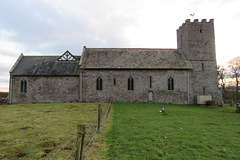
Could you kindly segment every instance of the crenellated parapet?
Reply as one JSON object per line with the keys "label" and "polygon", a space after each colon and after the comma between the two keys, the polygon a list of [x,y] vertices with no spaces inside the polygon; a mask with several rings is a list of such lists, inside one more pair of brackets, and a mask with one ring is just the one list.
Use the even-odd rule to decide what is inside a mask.
{"label": "crenellated parapet", "polygon": [[202,19],[200,22],[199,19],[194,19],[192,22],[190,19],[186,19],[185,22],[186,23],[181,24],[183,25],[178,28],[180,29],[177,29],[177,31],[181,29],[186,25],[191,24],[199,24],[208,23],[212,23],[213,24],[214,23],[214,19],[210,19],[208,22],[206,19]]}

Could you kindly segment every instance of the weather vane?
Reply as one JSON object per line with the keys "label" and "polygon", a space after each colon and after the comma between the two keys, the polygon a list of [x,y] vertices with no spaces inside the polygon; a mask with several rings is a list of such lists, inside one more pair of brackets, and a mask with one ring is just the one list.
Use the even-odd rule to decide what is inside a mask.
{"label": "weather vane", "polygon": [[192,17],[193,20],[194,18],[195,13],[193,13],[189,15]]}

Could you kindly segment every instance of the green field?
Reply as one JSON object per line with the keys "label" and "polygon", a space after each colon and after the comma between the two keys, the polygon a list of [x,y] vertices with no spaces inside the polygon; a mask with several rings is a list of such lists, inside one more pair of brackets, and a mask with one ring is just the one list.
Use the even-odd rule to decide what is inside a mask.
{"label": "green field", "polygon": [[[84,103],[66,103],[62,104],[31,104],[9,105],[0,105],[0,159],[41,159],[64,159],[72,151],[68,149],[73,146],[76,140],[75,136],[77,131],[77,124],[89,123],[97,119],[97,110],[98,104]],[[107,109],[108,104],[102,104],[103,112]],[[65,146],[66,150],[59,150],[65,143],[70,142]]]}
{"label": "green field", "polygon": [[[108,120],[103,125],[100,134],[97,135],[91,148],[85,153],[86,159],[103,160],[131,160],[182,159],[240,159],[239,149],[240,145],[240,114],[230,113],[235,110],[235,107],[207,108],[191,105],[166,105],[167,115],[160,114],[161,105],[155,104],[122,104],[114,103],[112,107]],[[65,159],[72,151],[67,149],[73,147],[75,143],[76,128],[77,124],[90,123],[96,120],[98,104],[84,103],[68,103],[64,104],[34,104],[6,105],[0,106],[0,159]],[[70,142],[65,146],[66,150],[59,150],[66,142]],[[104,112],[107,108],[108,104],[102,104]]]}
{"label": "green field", "polygon": [[107,144],[106,159],[115,160],[134,160],[179,159],[240,159],[240,114],[223,112],[219,110],[225,110],[232,111],[236,108],[231,107],[217,108],[206,108],[190,105],[166,105],[167,115],[164,115],[159,112],[161,105],[153,104],[114,104],[113,106],[112,121],[108,131],[105,134],[103,142]]}

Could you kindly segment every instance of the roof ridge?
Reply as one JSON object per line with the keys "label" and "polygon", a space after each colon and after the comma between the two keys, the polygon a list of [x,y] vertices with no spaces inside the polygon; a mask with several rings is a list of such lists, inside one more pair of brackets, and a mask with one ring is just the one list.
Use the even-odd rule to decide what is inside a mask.
{"label": "roof ridge", "polygon": [[146,50],[179,50],[176,48],[85,48],[88,49],[138,49],[141,50],[139,49]]}

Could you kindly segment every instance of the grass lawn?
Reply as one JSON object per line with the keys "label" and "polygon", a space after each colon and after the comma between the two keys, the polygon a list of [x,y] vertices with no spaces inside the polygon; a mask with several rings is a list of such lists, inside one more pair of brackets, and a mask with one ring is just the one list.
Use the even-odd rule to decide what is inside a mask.
{"label": "grass lawn", "polygon": [[166,105],[166,110],[168,115],[164,115],[159,112],[161,105],[153,104],[114,104],[111,113],[112,121],[103,141],[107,147],[106,159],[115,160],[133,160],[180,159],[240,159],[240,114],[223,112],[219,111],[228,108],[204,108],[192,105]]}
{"label": "grass lawn", "polygon": [[[77,129],[77,124],[89,123],[97,119],[97,110],[98,104],[84,103],[66,103],[62,104],[31,104],[9,105],[0,105],[0,159],[49,159],[57,152],[57,154],[51,159],[63,159],[72,151],[67,148],[73,147],[76,139],[73,135],[76,135]],[[65,146],[67,150],[57,150],[65,143],[70,142]],[[103,112],[104,114],[109,104],[102,104]]]}

